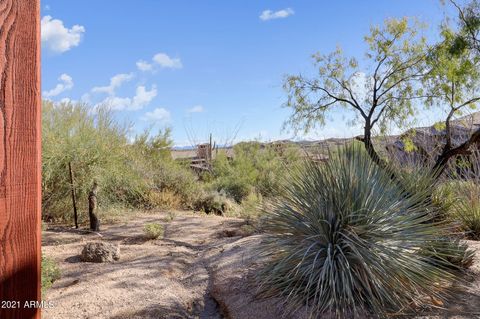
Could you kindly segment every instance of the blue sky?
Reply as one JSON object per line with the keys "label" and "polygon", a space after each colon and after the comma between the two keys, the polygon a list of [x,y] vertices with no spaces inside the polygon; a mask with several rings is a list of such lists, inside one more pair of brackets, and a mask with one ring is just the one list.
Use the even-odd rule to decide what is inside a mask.
{"label": "blue sky", "polygon": [[[42,2],[42,95],[54,101],[65,99],[87,102],[92,107],[99,103],[110,103],[119,121],[132,123],[132,135],[150,127],[154,130],[167,126],[172,127],[175,145],[186,145],[206,139],[211,131],[217,141],[226,142],[234,137],[238,140],[259,138],[269,140],[291,137],[292,133],[281,131],[282,122],[289,116],[289,110],[281,108],[287,97],[282,88],[282,80],[286,74],[309,73],[313,70],[310,57],[315,52],[329,53],[339,44],[347,55],[361,56],[364,48],[363,38],[372,24],[381,24],[387,17],[417,16],[435,29],[442,19],[444,9],[439,0],[376,0],[310,1],[304,0],[248,1],[240,0],[170,1],[138,0],[134,1],[46,0]],[[326,127],[302,137],[309,138],[346,137],[359,133],[358,129],[344,125],[343,114],[336,113],[329,118]]]}

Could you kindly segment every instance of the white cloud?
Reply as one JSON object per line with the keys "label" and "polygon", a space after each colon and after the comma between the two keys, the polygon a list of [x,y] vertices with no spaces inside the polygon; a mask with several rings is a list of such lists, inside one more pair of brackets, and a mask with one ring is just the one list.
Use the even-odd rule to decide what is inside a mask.
{"label": "white cloud", "polygon": [[259,17],[262,21],[266,21],[268,20],[286,18],[294,14],[294,13],[293,9],[289,8],[288,8],[273,12],[272,10],[264,10]]}
{"label": "white cloud", "polygon": [[118,97],[114,95],[109,96],[95,106],[96,109],[101,105],[105,106],[112,110],[137,110],[141,109],[149,104],[157,95],[157,90],[154,85],[149,91],[145,86],[138,86],[136,89],[136,93],[133,98],[127,97]]}
{"label": "white cloud", "polygon": [[125,82],[129,81],[133,78],[133,74],[129,73],[131,74],[118,74],[114,76],[110,79],[110,84],[107,86],[100,87],[96,87],[92,88],[92,92],[97,93],[106,93],[110,95],[114,95],[115,94],[115,90],[119,87]]}
{"label": "white cloud", "polygon": [[152,86],[152,87],[150,91],[145,88],[145,86],[138,86],[136,90],[136,94],[133,99],[130,109],[140,109],[149,104],[157,95],[157,90],[155,86]]}
{"label": "white cloud", "polygon": [[153,69],[153,65],[143,60],[140,60],[136,62],[136,64],[137,68],[141,71],[152,71]]}
{"label": "white cloud", "polygon": [[170,112],[167,110],[163,108],[157,108],[150,112],[146,112],[144,118],[145,120],[153,122],[162,122],[164,123],[170,121]]}
{"label": "white cloud", "polygon": [[169,56],[165,53],[159,53],[155,54],[152,58],[151,62],[143,60],[138,60],[136,63],[137,69],[143,72],[155,72],[158,67],[163,68],[179,69],[183,67],[182,63],[180,58],[173,58]]}
{"label": "white cloud", "polygon": [[78,46],[81,40],[82,36],[85,31],[84,27],[80,25],[73,25],[70,29],[65,27],[62,20],[54,19],[48,15],[41,18],[41,38],[42,44],[46,46],[50,51],[57,53],[62,53],[67,51],[74,47]]}
{"label": "white cloud", "polygon": [[178,58],[172,58],[167,55],[168,54],[162,53],[157,53],[152,59],[155,63],[164,68],[182,68],[183,66],[180,59]]}
{"label": "white cloud", "polygon": [[128,109],[131,105],[132,101],[131,98],[125,97],[125,98],[113,96],[109,96],[101,102],[94,106],[97,108],[100,106],[105,106],[112,110],[121,110]]}
{"label": "white cloud", "polygon": [[58,79],[61,83],[59,83],[52,89],[48,91],[44,91],[43,94],[44,97],[47,98],[53,97],[58,95],[64,92],[65,91],[72,89],[74,84],[73,83],[72,77],[67,74],[63,74],[62,73]]}
{"label": "white cloud", "polygon": [[204,112],[204,109],[202,105],[197,105],[187,110],[188,113],[199,113]]}

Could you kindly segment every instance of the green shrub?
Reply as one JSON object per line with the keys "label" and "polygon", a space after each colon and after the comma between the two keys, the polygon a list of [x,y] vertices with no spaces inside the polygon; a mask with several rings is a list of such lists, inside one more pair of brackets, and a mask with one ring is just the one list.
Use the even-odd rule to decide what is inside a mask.
{"label": "green shrub", "polygon": [[441,208],[442,216],[445,218],[450,218],[453,210],[454,205],[456,204],[459,198],[459,190],[463,185],[456,181],[448,181],[442,183],[437,186],[433,192],[432,201]]}
{"label": "green shrub", "polygon": [[50,258],[42,256],[41,261],[41,283],[42,293],[45,293],[53,284],[56,280],[60,279],[61,275],[60,270],[58,266],[54,260]]}
{"label": "green shrub", "polygon": [[476,182],[471,180],[467,181],[463,180],[448,180],[440,185],[434,192],[433,201],[439,204],[444,210],[446,217],[459,225],[460,230],[464,232],[467,237],[471,239],[480,239],[480,186],[476,184]]}
{"label": "green shrub", "polygon": [[42,209],[45,218],[56,220],[72,220],[71,187],[69,175],[69,163],[71,163],[74,174],[76,191],[79,211],[87,211],[87,199],[93,180],[97,180],[99,185],[99,206],[105,206],[115,203],[122,203],[133,206],[139,205],[146,190],[149,186],[144,180],[136,165],[132,165],[131,158],[128,146],[128,127],[119,125],[113,120],[113,115],[105,109],[100,108],[94,113],[87,105],[66,103],[56,104],[44,100],[42,112]]}
{"label": "green shrub", "polygon": [[172,207],[175,208],[184,208],[191,207],[198,193],[202,190],[197,177],[189,168],[184,167],[177,163],[171,160],[166,160],[157,163],[153,167],[151,174],[152,181],[155,191],[168,192],[178,198],[178,207]]}
{"label": "green shrub", "polygon": [[164,226],[158,223],[149,223],[144,226],[144,230],[145,234],[148,239],[156,239],[163,236],[164,232]]}
{"label": "green shrub", "polygon": [[78,208],[81,218],[88,209],[87,199],[93,180],[97,181],[99,185],[98,203],[101,211],[111,206],[128,208],[183,207],[191,207],[199,187],[196,176],[188,169],[173,161],[170,152],[172,141],[170,137],[170,129],[161,130],[155,135],[148,131],[137,136],[130,142],[128,127],[117,124],[112,113],[101,107],[94,112],[87,105],[66,103],[56,104],[44,100],[42,114],[42,178],[42,210],[46,220],[72,221],[73,212],[70,194],[71,188],[69,173],[69,163],[71,163],[74,174]]}
{"label": "green shrub", "polygon": [[[280,196],[272,201],[271,210],[265,211],[266,217],[263,227],[267,232],[260,256],[267,259],[265,266],[258,272],[261,296],[284,298],[292,310],[307,305],[313,317],[329,311],[343,318],[366,312],[381,315],[391,311],[397,312],[408,308],[415,302],[422,300],[428,302],[427,296],[440,300],[445,300],[444,287],[457,278],[459,268],[449,261],[459,257],[465,250],[445,249],[442,239],[450,230],[449,225],[433,222],[433,213],[437,208],[430,202],[431,186],[415,187],[415,181],[402,180],[402,185],[391,178],[391,174],[381,169],[371,161],[366,153],[354,145],[332,156],[327,164],[310,163],[292,173]],[[438,252],[441,252],[442,262],[438,262]]]}
{"label": "green shrub", "polygon": [[294,149],[288,148],[280,154],[272,145],[263,145],[257,142],[243,142],[234,146],[234,156],[232,160],[227,158],[226,154],[220,153],[215,160],[213,164],[213,179],[212,184],[214,189],[218,191],[223,191],[229,196],[233,198],[237,203],[241,203],[246,197],[255,192],[267,197],[275,196],[280,187],[285,170],[286,164],[292,164],[298,161],[298,154]]}
{"label": "green shrub", "polygon": [[234,204],[231,201],[223,192],[212,191],[210,192],[206,192],[201,194],[197,201],[196,201],[194,209],[199,211],[203,211],[207,214],[213,213],[217,215],[223,215],[229,212],[232,208]]}
{"label": "green shrub", "polygon": [[475,251],[468,249],[468,245],[463,241],[462,241],[457,238],[452,238],[449,236],[445,236],[444,238],[440,238],[430,245],[431,244],[426,244],[424,248],[419,253],[420,256],[425,257],[430,261],[437,263],[443,263],[447,267],[454,269],[466,269],[473,265],[475,255]]}
{"label": "green shrub", "polygon": [[246,180],[246,179],[236,175],[229,175],[220,177],[216,180],[214,184],[217,191],[226,193],[238,203],[241,203],[249,194],[253,192],[254,188],[250,181]]}
{"label": "green shrub", "polygon": [[168,223],[168,222],[172,222],[176,217],[176,213],[172,211],[170,211],[166,214],[168,215],[164,218],[164,221]]}
{"label": "green shrub", "polygon": [[479,186],[471,182],[468,186],[463,188],[463,192],[462,197],[459,198],[453,206],[453,217],[461,223],[461,227],[468,237],[475,240],[480,240],[480,186]]}

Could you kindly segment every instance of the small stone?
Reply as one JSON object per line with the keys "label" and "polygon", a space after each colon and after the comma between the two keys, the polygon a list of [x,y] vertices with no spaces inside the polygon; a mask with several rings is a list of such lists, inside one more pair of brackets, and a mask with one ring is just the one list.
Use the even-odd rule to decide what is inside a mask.
{"label": "small stone", "polygon": [[88,242],[84,247],[81,253],[81,260],[84,262],[95,262],[99,263],[108,262],[112,262],[120,259],[120,248],[118,245],[116,246],[109,243],[99,242]]}

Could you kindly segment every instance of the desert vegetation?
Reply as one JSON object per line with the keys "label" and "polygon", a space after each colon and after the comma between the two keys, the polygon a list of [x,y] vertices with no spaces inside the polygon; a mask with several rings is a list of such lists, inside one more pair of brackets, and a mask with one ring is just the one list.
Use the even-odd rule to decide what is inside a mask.
{"label": "desert vegetation", "polygon": [[[128,247],[126,265],[135,260],[133,245],[141,245],[146,259],[169,265],[162,255],[174,256],[180,277],[202,269],[207,299],[216,294],[217,303],[226,308],[227,297],[218,296],[223,287],[215,287],[215,276],[234,265],[241,274],[233,279],[224,274],[219,281],[225,286],[249,290],[250,302],[272,302],[270,319],[276,317],[276,306],[281,305],[281,315],[303,318],[410,315],[455,304],[454,292],[466,290],[471,280],[479,290],[479,274],[469,269],[478,262],[478,252],[471,248],[480,238],[480,123],[461,126],[458,121],[474,112],[480,97],[480,54],[477,35],[480,30],[480,7],[476,0],[463,7],[451,2],[459,16],[439,26],[437,42],[431,43],[422,35],[422,25],[412,18],[389,19],[381,26],[373,26],[365,38],[366,56],[345,57],[341,49],[328,54],[313,54],[315,76],[290,75],[285,78],[286,108],[292,112],[284,126],[296,132],[307,132],[324,125],[329,114],[339,109],[348,110],[363,127],[363,134],[338,146],[305,151],[300,143],[263,143],[259,141],[240,142],[232,146],[233,156],[225,149],[216,149],[215,158],[209,158],[208,169],[196,171],[183,161],[174,160],[171,153],[173,144],[170,128],[130,136],[129,126],[120,124],[106,106],[94,108],[80,103],[43,102],[43,219],[50,224],[73,225],[72,193],[76,199],[81,226],[87,225],[88,197],[94,184],[99,186],[98,201],[100,219],[107,220],[118,215],[133,234],[118,234],[115,223],[106,227],[107,239]],[[433,136],[430,148],[425,152],[417,142],[415,125],[423,112],[434,110],[446,116],[427,130]],[[60,274],[53,260],[44,259],[44,284],[47,290]],[[381,140],[393,127],[406,133],[394,137],[396,150],[403,156],[393,155]],[[155,245],[174,248],[159,255]],[[238,259],[226,265],[221,260],[232,256]],[[150,264],[144,270],[152,277]],[[139,225],[135,213],[142,212]]]}
{"label": "desert vegetation", "polygon": [[101,109],[93,113],[87,105],[66,103],[57,104],[45,100],[43,110],[43,219],[66,222],[74,220],[71,195],[72,185],[69,175],[69,165],[72,167],[75,191],[81,218],[85,221],[88,201],[86,199],[95,180],[99,186],[99,201],[100,211],[114,214],[115,210],[128,209],[152,209],[157,208],[194,209],[209,213],[238,213],[242,211],[241,203],[259,202],[262,197],[274,197],[282,180],[282,176],[286,166],[298,160],[298,156],[292,150],[285,156],[281,156],[270,147],[264,148],[257,142],[240,143],[234,146],[235,158],[231,160],[221,151],[213,162],[211,171],[197,175],[187,165],[174,161],[171,156],[172,142],[168,128],[155,134],[148,131],[130,140],[128,136],[128,126],[119,125],[111,112]]}
{"label": "desert vegetation", "polygon": [[455,282],[464,266],[472,263],[472,253],[464,246],[460,245],[450,224],[435,222],[439,209],[429,199],[433,190],[433,184],[418,181],[421,177],[403,179],[403,183],[393,180],[390,173],[374,163],[363,149],[353,146],[340,151],[322,166],[310,164],[293,172],[282,196],[276,199],[266,212],[265,229],[269,235],[265,240],[264,252],[270,261],[259,275],[264,294],[268,296],[283,296],[295,310],[307,304],[312,314],[332,313],[341,318],[349,317],[359,312],[380,314],[408,308],[413,302],[427,296],[437,300],[446,299],[445,287]]}

